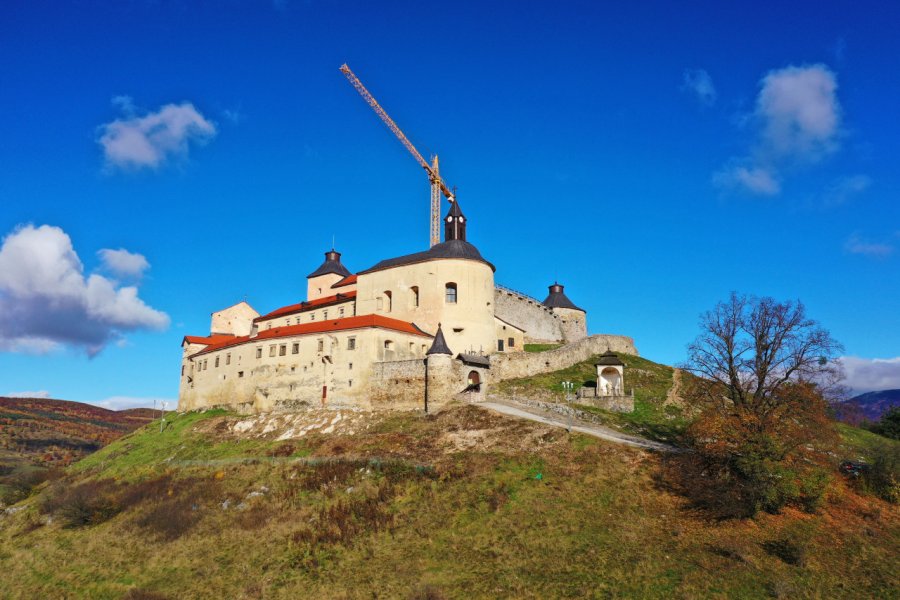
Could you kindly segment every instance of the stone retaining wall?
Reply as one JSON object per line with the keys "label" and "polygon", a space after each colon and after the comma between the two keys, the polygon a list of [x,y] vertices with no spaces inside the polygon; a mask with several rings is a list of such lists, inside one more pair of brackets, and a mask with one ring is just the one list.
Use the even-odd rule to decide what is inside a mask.
{"label": "stone retaining wall", "polygon": [[635,355],[639,355],[632,338],[626,336],[604,335],[591,336],[580,341],[568,344],[556,349],[536,353],[524,352],[492,355],[490,376],[493,382],[524,377],[561,370],[609,350]]}

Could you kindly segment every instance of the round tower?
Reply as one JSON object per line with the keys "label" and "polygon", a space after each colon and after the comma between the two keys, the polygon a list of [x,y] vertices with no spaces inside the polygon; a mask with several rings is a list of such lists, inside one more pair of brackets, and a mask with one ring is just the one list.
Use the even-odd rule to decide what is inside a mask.
{"label": "round tower", "polygon": [[561,321],[560,326],[563,339],[567,341],[575,341],[587,337],[586,316],[586,311],[576,306],[564,293],[564,286],[555,281],[549,288],[549,294],[542,304],[551,309],[553,313],[559,316]]}

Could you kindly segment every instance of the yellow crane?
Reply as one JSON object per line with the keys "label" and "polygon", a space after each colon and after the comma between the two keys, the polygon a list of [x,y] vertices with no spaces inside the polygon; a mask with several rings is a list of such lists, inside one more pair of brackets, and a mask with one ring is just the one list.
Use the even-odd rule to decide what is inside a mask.
{"label": "yellow crane", "polygon": [[435,154],[432,164],[428,163],[396,124],[352,71],[347,64],[343,64],[339,69],[359,93],[423,168],[427,172],[431,188],[430,246],[440,243],[440,199],[442,193],[451,203],[455,201],[454,195],[440,176],[438,158]]}

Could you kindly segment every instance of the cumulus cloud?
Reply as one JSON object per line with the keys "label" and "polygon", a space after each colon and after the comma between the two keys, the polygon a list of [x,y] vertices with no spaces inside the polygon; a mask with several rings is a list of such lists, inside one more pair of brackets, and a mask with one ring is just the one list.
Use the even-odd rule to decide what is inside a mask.
{"label": "cumulus cloud", "polygon": [[851,254],[856,254],[878,258],[883,258],[892,254],[895,248],[892,244],[881,242],[874,242],[864,239],[857,233],[853,233],[847,240],[844,245],[844,249]]}
{"label": "cumulus cloud", "polygon": [[900,389],[900,357],[882,359],[878,358],[869,359],[852,356],[846,356],[841,358],[845,373],[845,378],[844,382],[847,387],[858,393],[891,389]]}
{"label": "cumulus cloud", "polygon": [[45,399],[50,398],[50,392],[45,390],[40,390],[38,391],[31,391],[11,392],[6,395],[6,397],[13,398],[32,398]]}
{"label": "cumulus cloud", "polygon": [[711,77],[707,71],[703,69],[686,69],[683,74],[681,90],[695,96],[700,103],[706,106],[712,106],[715,102],[717,97],[717,93]]}
{"label": "cumulus cloud", "polygon": [[140,277],[145,270],[149,268],[149,263],[143,255],[130,252],[121,248],[117,250],[109,249],[101,249],[97,253],[101,260],[105,269],[116,275],[124,277]]}
{"label": "cumulus cloud", "polygon": [[154,408],[154,404],[157,409],[161,407],[163,402],[167,402],[167,410],[174,410],[177,406],[177,401],[167,398],[148,398],[124,396],[115,396],[102,400],[88,403],[111,410],[122,410],[134,408]]}
{"label": "cumulus cloud", "polygon": [[733,159],[732,163],[714,176],[714,183],[723,187],[730,187],[761,195],[774,195],[780,192],[780,186],[770,185],[781,178],[780,173],[787,168],[812,164],[837,151],[840,146],[842,112],[837,96],[837,80],[835,75],[826,65],[792,66],[770,72],[762,78],[754,110],[748,121],[754,129],[755,139],[747,155]]}
{"label": "cumulus cloud", "polygon": [[0,351],[45,353],[66,345],[83,348],[90,356],[100,352],[109,342],[119,340],[125,332],[146,329],[164,329],[170,323],[167,315],[146,305],[138,296],[138,289],[133,286],[123,286],[96,273],[85,276],[82,264],[68,235],[61,228],[45,225],[38,227],[27,225],[18,228],[4,238],[0,251]]}
{"label": "cumulus cloud", "polygon": [[190,102],[163,105],[158,111],[139,115],[130,98],[126,96],[117,96],[112,103],[122,111],[122,117],[100,126],[98,142],[102,147],[107,165],[112,168],[135,170],[143,168],[157,168],[171,159],[187,157],[191,144],[201,144],[210,140],[217,132],[216,124],[206,119]]}

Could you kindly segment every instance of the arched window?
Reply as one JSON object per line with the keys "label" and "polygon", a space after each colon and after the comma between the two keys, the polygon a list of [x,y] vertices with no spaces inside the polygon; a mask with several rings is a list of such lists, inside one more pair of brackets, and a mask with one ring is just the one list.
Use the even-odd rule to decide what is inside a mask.
{"label": "arched window", "polygon": [[389,291],[384,291],[384,296],[385,300],[384,304],[384,308],[386,312],[391,312],[392,308],[392,293]]}
{"label": "arched window", "polygon": [[419,307],[419,290],[418,286],[413,286],[410,288],[411,294],[411,300],[413,309]]}
{"label": "arched window", "polygon": [[445,299],[446,303],[457,303],[457,284],[452,282],[445,284]]}

